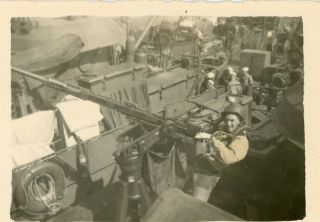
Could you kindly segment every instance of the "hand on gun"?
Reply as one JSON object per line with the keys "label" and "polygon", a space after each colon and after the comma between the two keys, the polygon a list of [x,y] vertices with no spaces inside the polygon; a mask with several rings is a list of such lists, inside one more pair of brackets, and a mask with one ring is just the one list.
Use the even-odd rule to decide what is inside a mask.
{"label": "hand on gun", "polygon": [[224,143],[223,143],[218,139],[214,137],[212,137],[212,143],[214,147],[218,150],[220,150],[220,148],[224,146]]}
{"label": "hand on gun", "polygon": [[202,140],[201,145],[201,150],[203,151],[199,152],[199,154],[200,156],[208,160],[209,161],[213,161],[215,160],[217,149],[218,151],[221,146],[225,146],[224,145],[220,140],[216,138],[211,134],[201,132],[197,134],[196,134],[195,138],[199,140]]}

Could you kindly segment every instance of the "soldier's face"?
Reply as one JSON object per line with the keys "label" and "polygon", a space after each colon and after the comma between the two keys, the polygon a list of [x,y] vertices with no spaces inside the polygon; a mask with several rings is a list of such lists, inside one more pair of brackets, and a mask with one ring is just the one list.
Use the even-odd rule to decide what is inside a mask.
{"label": "soldier's face", "polygon": [[240,124],[241,123],[239,117],[237,115],[233,114],[227,114],[224,118],[224,120],[226,127],[227,132],[232,133],[235,131]]}

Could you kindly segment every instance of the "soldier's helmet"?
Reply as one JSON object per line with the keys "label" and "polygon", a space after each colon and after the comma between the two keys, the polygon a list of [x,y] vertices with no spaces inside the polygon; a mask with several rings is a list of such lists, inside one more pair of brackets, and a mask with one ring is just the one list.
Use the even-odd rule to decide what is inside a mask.
{"label": "soldier's helmet", "polygon": [[223,117],[224,116],[228,114],[233,114],[237,115],[240,119],[240,121],[244,121],[245,119],[245,115],[243,107],[239,104],[230,104],[226,106],[224,111],[222,113]]}

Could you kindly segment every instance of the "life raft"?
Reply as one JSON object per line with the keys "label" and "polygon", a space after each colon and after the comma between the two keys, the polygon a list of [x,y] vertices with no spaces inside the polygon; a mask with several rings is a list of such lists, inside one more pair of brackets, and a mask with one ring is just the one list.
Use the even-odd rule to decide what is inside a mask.
{"label": "life raft", "polygon": [[59,201],[63,198],[64,194],[65,182],[64,180],[65,176],[63,169],[58,165],[52,162],[44,162],[37,165],[33,166],[26,170],[24,174],[20,178],[17,185],[15,192],[15,200],[18,207],[29,216],[33,216],[42,217],[56,214],[58,212],[61,210],[62,205]]}

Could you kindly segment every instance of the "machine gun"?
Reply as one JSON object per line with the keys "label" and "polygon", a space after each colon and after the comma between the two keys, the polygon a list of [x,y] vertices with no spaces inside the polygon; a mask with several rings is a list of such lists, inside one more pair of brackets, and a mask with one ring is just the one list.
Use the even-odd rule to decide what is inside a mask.
{"label": "machine gun", "polygon": [[[157,115],[135,107],[131,106],[126,103],[119,102],[104,96],[100,95],[82,87],[76,86],[70,84],[64,83],[58,80],[50,78],[45,78],[31,72],[26,71],[15,67],[11,67],[12,71],[14,71],[26,77],[28,77],[41,82],[46,86],[53,88],[57,90],[77,97],[84,100],[88,100],[108,108],[114,109],[123,114],[139,122],[151,125],[160,127],[161,126],[174,124],[175,128],[182,132],[186,133],[187,129],[185,123],[171,118],[163,118]],[[172,127],[169,128],[173,129]]]}
{"label": "machine gun", "polygon": [[92,92],[84,88],[64,83],[54,79],[48,79],[27,71],[15,67],[11,67],[11,70],[18,73],[27,78],[31,78],[41,82],[46,86],[53,88],[57,90],[77,97],[82,99],[91,101],[103,106],[116,110],[127,116],[135,121],[140,123],[147,128],[147,132],[142,136],[132,141],[127,141],[120,146],[115,153],[115,159],[121,170],[120,183],[120,191],[117,216],[117,221],[126,221],[128,214],[132,220],[139,221],[140,215],[140,206],[142,201],[147,207],[151,205],[151,201],[146,191],[143,180],[141,178],[141,158],[144,153],[164,136],[169,136],[175,139],[181,139],[185,142],[193,142],[193,135],[188,132],[188,127],[184,122],[170,118],[164,118],[152,113],[130,106],[127,104],[115,101],[111,99]]}

